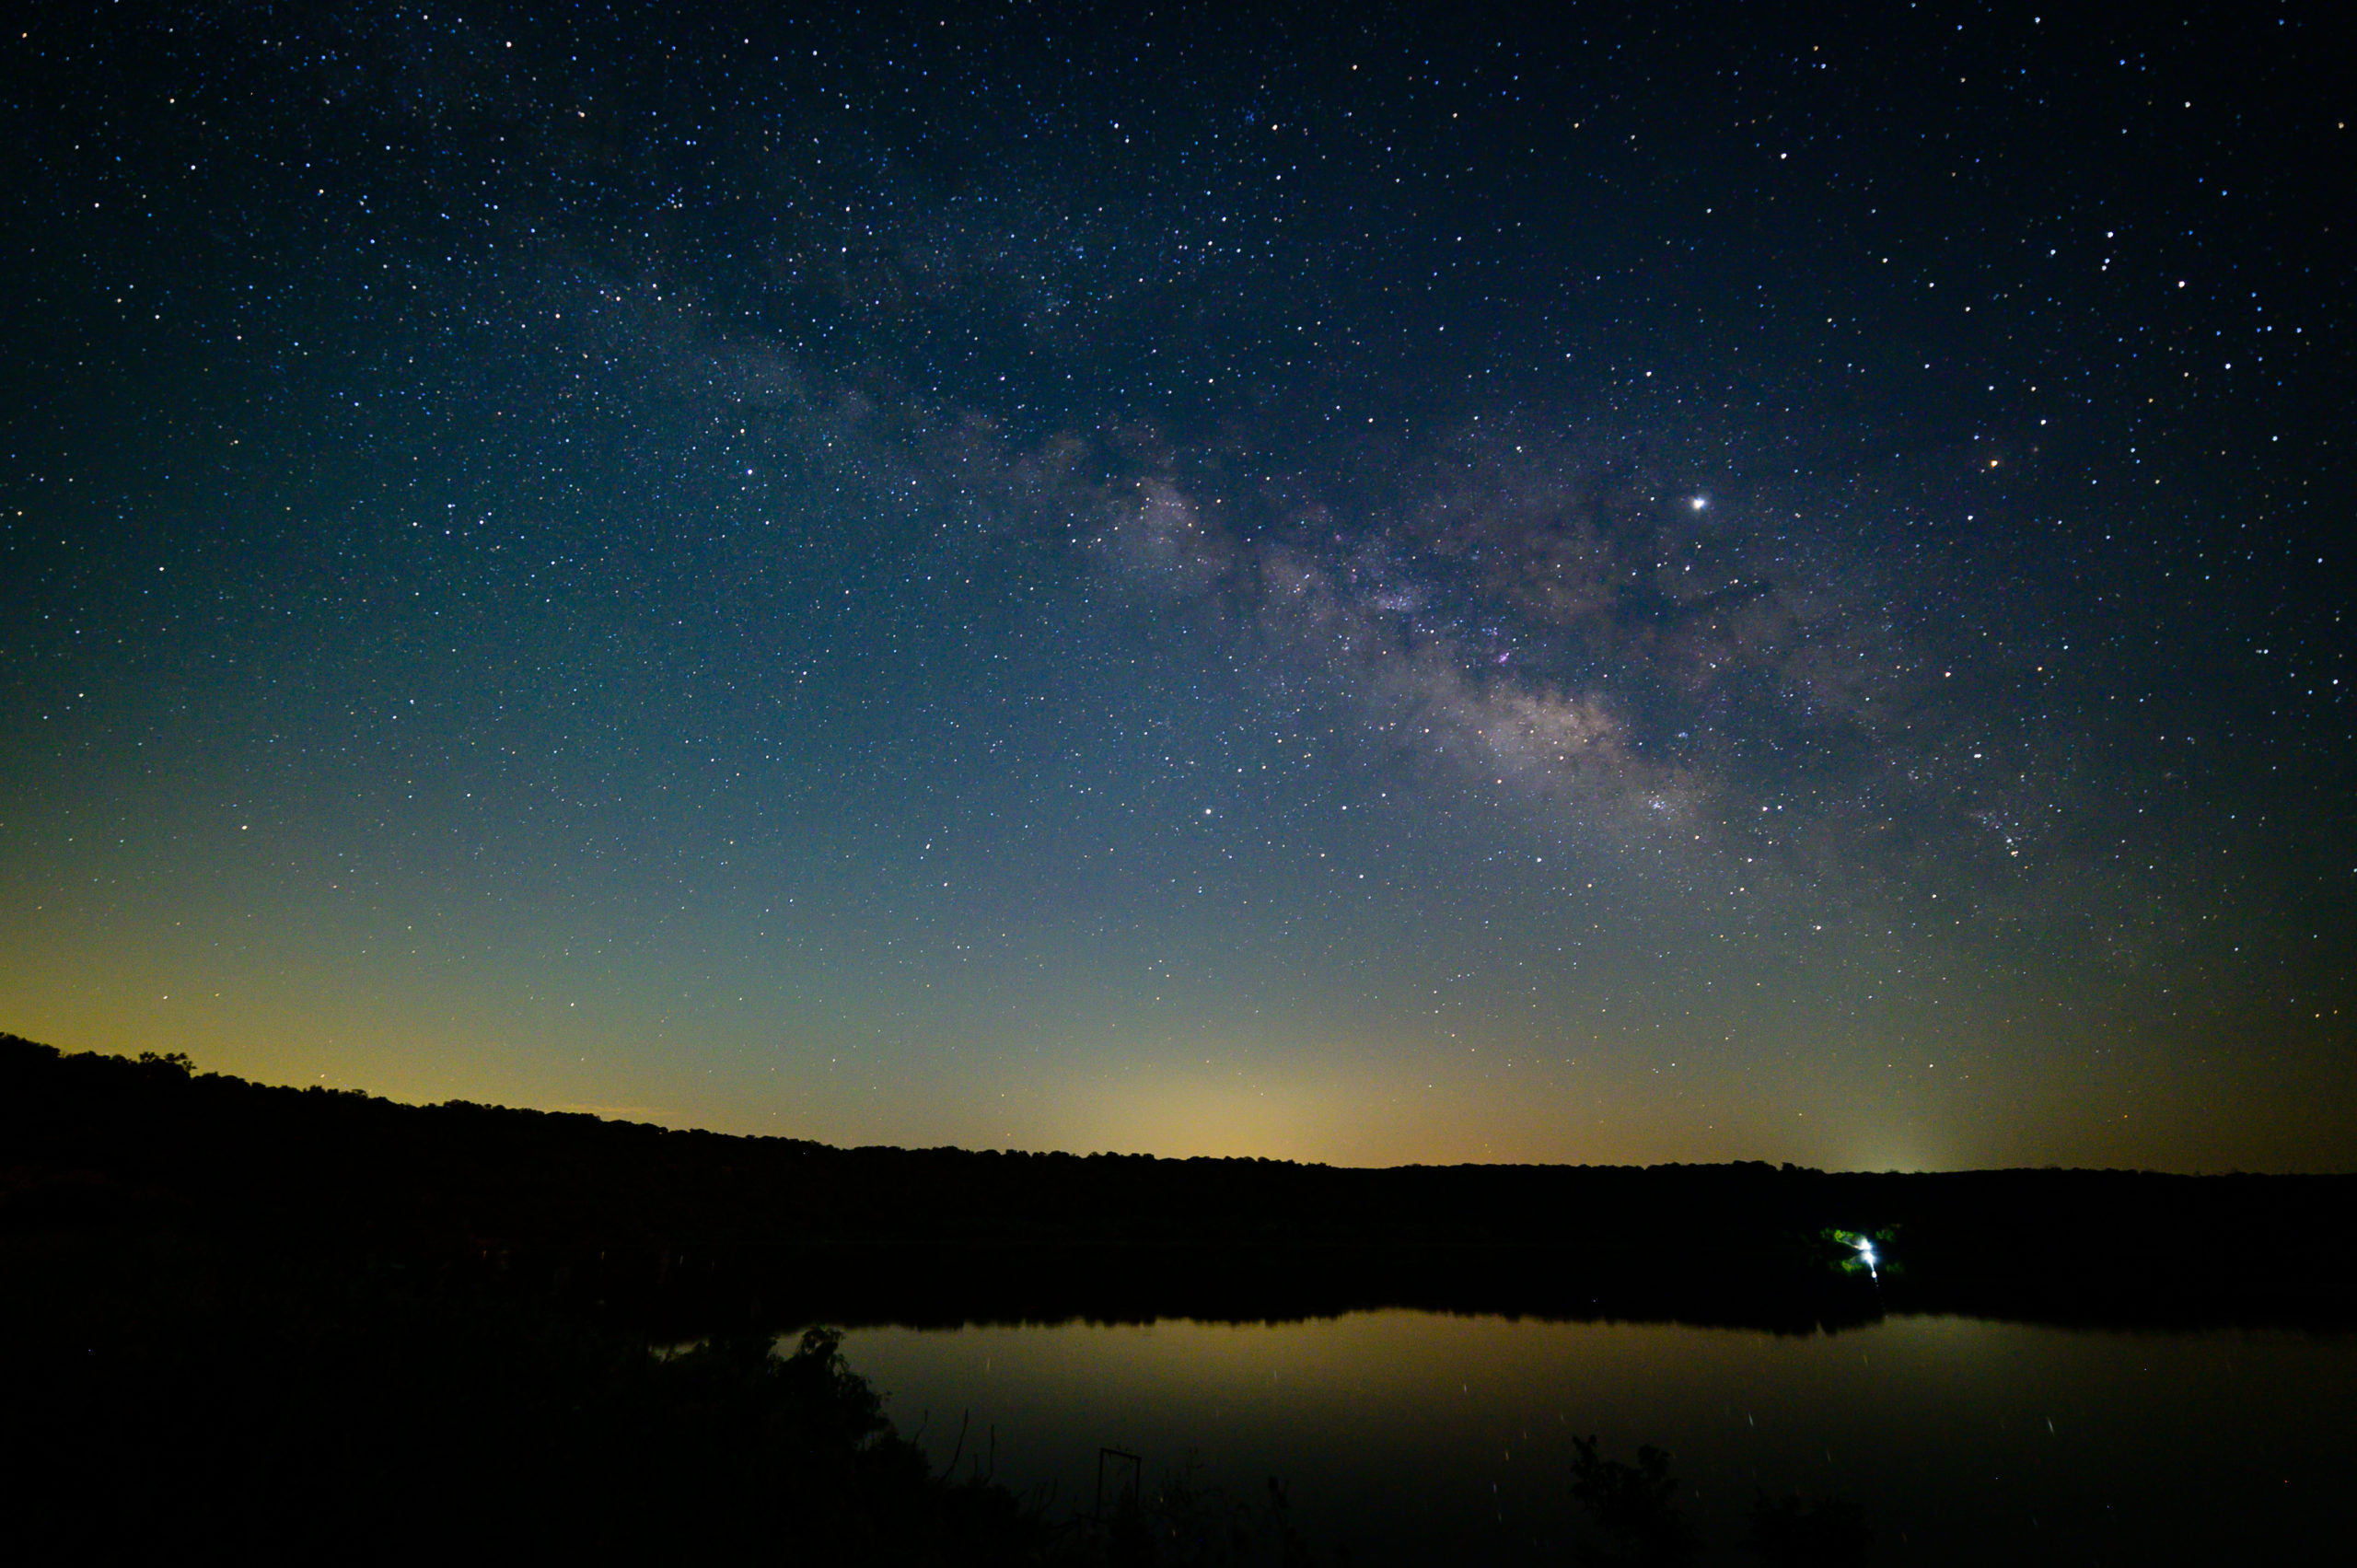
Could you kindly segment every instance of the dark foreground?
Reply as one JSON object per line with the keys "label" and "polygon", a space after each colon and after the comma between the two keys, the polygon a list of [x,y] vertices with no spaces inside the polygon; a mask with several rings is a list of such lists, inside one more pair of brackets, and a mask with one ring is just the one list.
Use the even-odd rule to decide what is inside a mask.
{"label": "dark foreground", "polygon": [[[819,1335],[788,1359],[768,1354],[769,1332],[790,1323],[1184,1316],[1270,1318],[1376,1307],[1727,1323],[1803,1331],[1919,1310],[2107,1325],[2351,1324],[2357,1306],[2357,1179],[2051,1171],[1869,1177],[1770,1167],[1336,1169],[1271,1163],[830,1148],[461,1105],[413,1109],[351,1093],[267,1088],[164,1061],[75,1056],[0,1035],[0,1369],[8,1412],[0,1470],[33,1560],[520,1554],[904,1562],[1121,1561],[1107,1532],[1039,1516],[985,1481],[935,1476]],[[703,1348],[667,1360],[645,1347],[693,1337]],[[1857,1267],[1857,1239],[1875,1240],[1879,1274]]]}

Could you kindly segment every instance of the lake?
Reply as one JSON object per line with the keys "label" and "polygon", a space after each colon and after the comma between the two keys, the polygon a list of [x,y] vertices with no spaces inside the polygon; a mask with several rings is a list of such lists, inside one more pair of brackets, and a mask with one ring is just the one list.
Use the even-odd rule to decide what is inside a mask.
{"label": "lake", "polygon": [[1640,1443],[1666,1448],[1709,1562],[1752,1562],[1736,1549],[1756,1492],[1838,1497],[1864,1506],[1877,1563],[2347,1562],[2357,1527],[2357,1335],[2285,1331],[2095,1331],[1944,1317],[1899,1317],[1833,1334],[1794,1335],[1649,1323],[1562,1322],[1387,1309],[1268,1325],[1197,1322],[853,1330],[843,1353],[887,1395],[888,1414],[942,1465],[989,1469],[1016,1491],[1046,1490],[1058,1515],[1091,1508],[1102,1447],[1140,1455],[1148,1486],[1195,1458],[1199,1478],[1242,1502],[1264,1497],[1266,1477],[1284,1479],[1295,1525],[1324,1551],[1345,1545],[1354,1564],[1566,1562],[1577,1514],[1567,1493],[1574,1435],[1598,1434],[1605,1456],[1633,1462]]}

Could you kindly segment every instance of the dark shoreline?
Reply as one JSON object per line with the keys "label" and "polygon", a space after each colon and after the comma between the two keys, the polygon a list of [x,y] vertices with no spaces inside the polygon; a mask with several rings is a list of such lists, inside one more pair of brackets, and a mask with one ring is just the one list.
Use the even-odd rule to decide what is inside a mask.
{"label": "dark shoreline", "polygon": [[[26,1561],[415,1561],[431,1555],[730,1562],[774,1552],[786,1539],[807,1562],[1147,1564],[1146,1510],[1120,1527],[1031,1507],[987,1477],[936,1474],[820,1330],[797,1355],[772,1352],[782,1329],[1192,1318],[1268,1322],[1389,1307],[1559,1319],[1667,1321],[1805,1335],[1922,1311],[2125,1329],[2357,1328],[2357,1177],[2171,1177],[2071,1170],[1872,1177],[1766,1167],[1343,1170],[1278,1163],[833,1148],[464,1105],[406,1107],[356,1093],[265,1087],[166,1060],[75,1055],[0,1035],[0,1468]],[[1306,1562],[1279,1508],[1253,1527]],[[1879,1278],[1859,1266],[1858,1237],[1875,1239]]]}
{"label": "dark shoreline", "polygon": [[[1566,1318],[1658,1319],[1803,1332],[1923,1312],[2103,1328],[2357,1327],[2357,1176],[2189,1176],[2052,1169],[1910,1175],[1821,1172],[1785,1166],[1327,1167],[1278,1162],[833,1147],[460,1104],[412,1108],[351,1092],[268,1087],[167,1062],[75,1054],[0,1037],[0,1225],[12,1235],[170,1236],[216,1254],[518,1291],[609,1322],[676,1336],[799,1321],[922,1323],[1181,1317],[1274,1320],[1387,1306]],[[1882,1237],[1879,1278],[1858,1268],[1835,1233]]]}

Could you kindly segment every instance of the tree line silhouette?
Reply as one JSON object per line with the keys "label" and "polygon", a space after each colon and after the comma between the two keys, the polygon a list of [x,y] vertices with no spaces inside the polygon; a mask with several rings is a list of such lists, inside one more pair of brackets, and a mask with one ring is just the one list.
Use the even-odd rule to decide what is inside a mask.
{"label": "tree line silhouette", "polygon": [[[305,1556],[370,1559],[487,1551],[691,1558],[790,1553],[812,1562],[1120,1562],[1310,1560],[1276,1489],[1248,1504],[1217,1503],[1180,1476],[1142,1501],[1132,1531],[1052,1520],[982,1477],[935,1474],[820,1330],[773,1354],[773,1331],[786,1324],[1207,1317],[1265,1320],[1377,1306],[1834,1329],[1898,1311],[1935,1310],[2073,1322],[2347,1324],[2357,1298],[2357,1179],[2055,1171],[1868,1177],[1749,1165],[1631,1169],[1484,1167],[1358,1171],[1276,1162],[831,1147],[462,1104],[408,1107],[354,1092],[269,1087],[196,1070],[185,1057],[73,1055],[0,1035],[0,1366],[7,1404],[0,1464],[24,1561]],[[1596,1562],[1684,1562],[1665,1456],[1620,1466],[1589,1445],[1572,1480]],[[1748,1545],[1773,1563],[1863,1561],[1864,1525],[1840,1504],[1761,1499]]]}
{"label": "tree line silhouette", "polygon": [[[1182,1315],[1258,1320],[1382,1306],[1735,1324],[1803,1331],[1915,1310],[2091,1325],[2342,1324],[2357,1318],[2357,1176],[2212,1176],[2049,1169],[1914,1175],[1827,1172],[1762,1164],[1636,1167],[1471,1166],[1361,1170],[1263,1160],[837,1147],[465,1104],[406,1107],[354,1091],[278,1088],[192,1070],[184,1060],[75,1055],[0,1035],[0,1139],[7,1213],[200,1231],[210,1245],[279,1259],[338,1259],[370,1270],[502,1277],[648,1329],[690,1333],[790,1319],[913,1323]],[[1859,1238],[1880,1237],[1875,1270],[1860,1268]]]}

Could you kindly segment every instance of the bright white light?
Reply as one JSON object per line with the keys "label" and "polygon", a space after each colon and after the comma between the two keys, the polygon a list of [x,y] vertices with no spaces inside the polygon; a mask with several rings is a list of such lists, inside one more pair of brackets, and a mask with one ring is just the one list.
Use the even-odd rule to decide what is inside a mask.
{"label": "bright white light", "polygon": [[1700,495],[1689,498],[1689,505],[1692,509],[1698,512],[1704,509],[1708,505],[1707,498]]}

